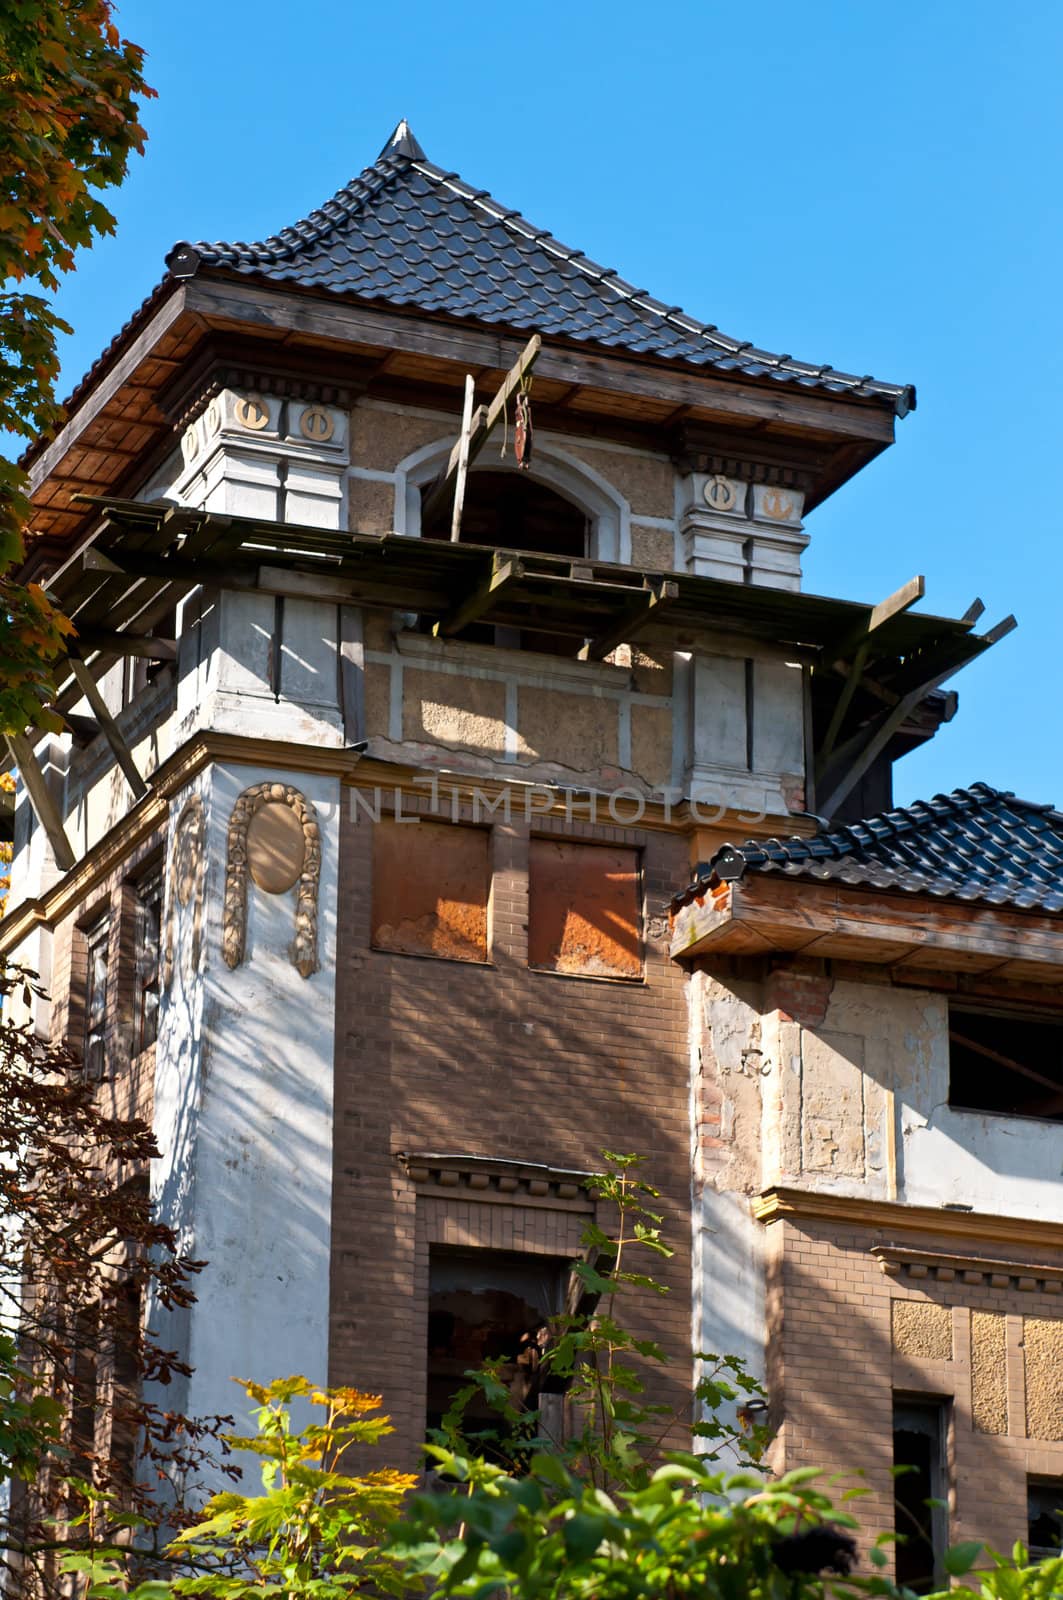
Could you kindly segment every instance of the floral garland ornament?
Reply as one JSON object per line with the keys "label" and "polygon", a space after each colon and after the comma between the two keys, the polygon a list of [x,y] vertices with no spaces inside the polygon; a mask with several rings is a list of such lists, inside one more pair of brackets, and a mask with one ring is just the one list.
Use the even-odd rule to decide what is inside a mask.
{"label": "floral garland ornament", "polygon": [[305,979],[318,970],[317,920],[321,859],[319,830],[315,809],[297,788],[277,782],[266,782],[245,789],[236,800],[229,820],[221,950],[226,964],[234,970],[245,958],[248,877],[265,892],[280,895],[298,883],[294,938],[290,953],[293,964]]}
{"label": "floral garland ornament", "polygon": [[172,985],[175,968],[175,942],[176,906],[187,907],[195,895],[192,929],[190,970],[194,973],[199,967],[202,930],[205,816],[202,798],[194,793],[186,802],[179,815],[175,826],[169,865],[163,959],[163,988],[168,991]]}

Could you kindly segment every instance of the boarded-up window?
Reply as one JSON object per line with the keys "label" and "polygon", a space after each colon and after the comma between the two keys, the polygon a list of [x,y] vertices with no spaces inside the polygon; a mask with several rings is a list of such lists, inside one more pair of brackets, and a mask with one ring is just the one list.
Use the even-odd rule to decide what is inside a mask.
{"label": "boarded-up window", "polygon": [[374,829],[372,941],[375,948],[401,953],[479,962],[487,961],[487,911],[489,887],[489,834],[484,830],[426,821],[414,823],[382,821]]}
{"label": "boarded-up window", "polygon": [[637,851],[538,838],[531,840],[529,868],[530,919],[529,924],[529,961],[533,967],[573,975],[631,979],[642,977],[640,925],[641,893]]}

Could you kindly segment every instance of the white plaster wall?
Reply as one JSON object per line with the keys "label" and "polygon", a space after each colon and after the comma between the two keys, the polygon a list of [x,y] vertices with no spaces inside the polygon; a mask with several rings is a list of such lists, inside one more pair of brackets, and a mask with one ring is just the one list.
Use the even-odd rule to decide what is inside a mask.
{"label": "white plaster wall", "polygon": [[867,1170],[864,1180],[830,1180],[805,1172],[802,1183],[926,1206],[956,1206],[988,1213],[1063,1221],[1063,1139],[1059,1125],[1034,1119],[956,1110],[949,1107],[948,1003],[944,994],[881,984],[836,983],[822,1031],[833,1038],[853,1037],[861,1042]]}
{"label": "white plaster wall", "polygon": [[1063,1131],[1056,1122],[951,1109],[948,1104],[949,1065],[947,1000],[939,994],[920,992],[913,996],[908,1016],[917,1023],[901,1032],[896,1019],[892,1033],[898,1062],[897,1098],[900,1131],[898,1157],[901,1198],[914,1205],[966,1205],[977,1211],[1063,1222]]}
{"label": "white plaster wall", "polygon": [[[693,1337],[695,1353],[739,1356],[752,1376],[763,1382],[766,1362],[766,1325],[763,1229],[752,1217],[749,1197],[761,1187],[760,1154],[764,1086],[761,1018],[750,993],[739,994],[700,971],[690,977],[693,1159]],[[706,1077],[722,1093],[718,1107],[706,1093]],[[733,1424],[735,1405],[723,1407],[723,1419]],[[706,1120],[718,1113],[719,1124]]]}
{"label": "white plaster wall", "polygon": [[[173,990],[163,1001],[157,1061],[156,1123],[162,1158],[153,1164],[152,1185],[163,1217],[179,1227],[184,1248],[209,1263],[196,1282],[197,1304],[170,1324],[177,1346],[195,1370],[173,1395],[192,1414],[232,1412],[246,1422],[247,1402],[230,1380],[235,1376],[263,1380],[302,1371],[319,1383],[327,1380],[338,844],[341,795],[339,780],[274,769],[214,766],[202,779],[207,819],[207,891],[200,970],[180,978],[180,950],[186,949],[190,928],[183,929]],[[229,815],[241,791],[264,780],[291,783],[314,805],[320,829],[322,856],[318,930],[319,971],[304,980],[291,963],[296,890],[272,897],[249,883],[246,951],[242,965],[231,971],[221,957],[221,915]]]}
{"label": "white plaster wall", "polygon": [[[753,1219],[746,1196],[709,1187],[702,1189],[695,1213],[695,1336],[697,1353],[740,1356],[751,1376],[763,1382],[765,1374],[766,1319],[763,1226]],[[733,1405],[724,1414],[728,1421],[733,1414]]]}

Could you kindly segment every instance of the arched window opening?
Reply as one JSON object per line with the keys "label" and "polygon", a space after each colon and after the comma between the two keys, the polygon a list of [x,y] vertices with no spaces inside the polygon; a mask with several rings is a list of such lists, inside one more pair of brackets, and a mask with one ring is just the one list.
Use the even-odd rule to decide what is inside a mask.
{"label": "arched window opening", "polygon": [[[588,555],[589,519],[583,510],[546,485],[516,471],[486,470],[470,472],[466,485],[460,537],[461,542],[581,559]],[[422,537],[450,540],[451,510],[449,503],[422,527]]]}
{"label": "arched window opening", "polygon": [[[590,520],[585,512],[552,488],[515,470],[480,470],[468,474],[459,542],[580,560],[587,556],[590,542]],[[570,635],[473,623],[461,635],[465,640],[565,656],[574,656],[583,641]],[[447,505],[422,526],[423,538],[450,540],[451,506]]]}

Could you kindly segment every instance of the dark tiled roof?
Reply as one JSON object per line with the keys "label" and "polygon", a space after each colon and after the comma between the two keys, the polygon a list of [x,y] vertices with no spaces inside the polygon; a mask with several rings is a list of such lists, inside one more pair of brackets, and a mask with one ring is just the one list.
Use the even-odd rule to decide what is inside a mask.
{"label": "dark tiled roof", "polygon": [[780,872],[789,877],[892,889],[1048,912],[1063,911],[1063,814],[1048,805],[1032,803],[978,782],[969,787],[804,838],[752,840],[738,846],[726,845],[711,859],[709,874],[678,899],[687,900],[712,880],[734,880],[749,872]]}
{"label": "dark tiled roof", "polygon": [[400,124],[375,163],[307,217],[261,243],[178,243],[166,258],[173,277],[192,277],[201,265],[461,318],[735,373],[745,378],[767,378],[827,391],[854,393],[884,401],[902,416],[915,405],[914,388],[833,371],[828,365],[803,363],[729,337],[650,296],[496,202],[486,191],[469,188],[459,177],[430,163],[404,122]]}

